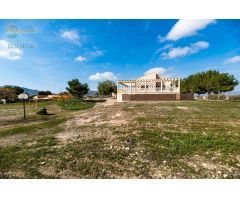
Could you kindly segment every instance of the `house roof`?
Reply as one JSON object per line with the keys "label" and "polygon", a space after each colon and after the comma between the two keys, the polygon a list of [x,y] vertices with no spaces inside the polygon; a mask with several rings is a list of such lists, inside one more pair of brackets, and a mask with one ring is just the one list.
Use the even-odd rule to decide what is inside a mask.
{"label": "house roof", "polygon": [[37,95],[32,98],[34,99],[38,99],[47,98],[47,95]]}
{"label": "house roof", "polygon": [[171,78],[165,77],[160,75],[155,72],[153,72],[151,73],[145,74],[145,75],[134,80],[121,80],[117,81],[119,82],[123,85],[128,86],[132,83],[131,82],[141,81],[140,82],[147,80],[152,80],[150,81],[159,80],[158,82],[163,81],[167,82],[166,81],[180,80],[178,79],[180,78]]}
{"label": "house roof", "polygon": [[138,78],[137,80],[146,79],[163,79],[166,77],[161,76],[155,72],[151,72],[153,73],[146,74],[143,76]]}

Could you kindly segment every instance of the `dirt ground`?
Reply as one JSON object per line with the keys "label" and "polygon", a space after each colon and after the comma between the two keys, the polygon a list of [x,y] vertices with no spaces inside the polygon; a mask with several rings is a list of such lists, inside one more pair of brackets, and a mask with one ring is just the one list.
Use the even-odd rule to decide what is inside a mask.
{"label": "dirt ground", "polygon": [[119,126],[126,126],[133,121],[134,116],[130,115],[126,111],[122,110],[121,105],[116,103],[116,99],[107,99],[107,101],[103,103],[98,103],[94,108],[87,111],[82,111],[78,112],[70,119],[65,122],[62,126],[65,130],[55,136],[62,142],[67,142],[72,140],[73,141],[81,139],[91,139],[95,138],[104,137],[112,138],[115,136],[111,133],[111,129],[104,129],[104,132],[102,131],[104,126],[110,127]]}
{"label": "dirt ground", "polygon": [[240,178],[240,130],[239,126],[240,122],[239,104],[222,102],[144,102],[118,103],[113,99],[109,99],[105,102],[96,104],[93,108],[77,111],[63,111],[53,103],[48,108],[55,115],[44,118],[37,118],[34,114],[35,110],[29,108],[28,112],[32,119],[26,122],[19,120],[19,113],[16,108],[9,107],[11,115],[6,119],[7,109],[2,110],[0,125],[1,129],[0,134],[0,177],[5,178]]}

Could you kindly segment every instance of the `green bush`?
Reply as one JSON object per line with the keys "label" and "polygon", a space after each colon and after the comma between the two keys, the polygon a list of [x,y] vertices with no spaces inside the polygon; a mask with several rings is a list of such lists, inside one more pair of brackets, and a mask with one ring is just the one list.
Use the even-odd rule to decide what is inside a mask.
{"label": "green bush", "polygon": [[57,104],[64,110],[79,110],[88,109],[94,107],[96,103],[94,102],[82,101],[78,99],[69,99],[67,100],[59,100]]}
{"label": "green bush", "polygon": [[226,100],[226,95],[222,94],[210,94],[209,97],[210,100]]}
{"label": "green bush", "polygon": [[41,108],[37,113],[37,114],[42,115],[47,115],[48,114],[47,109],[48,108],[43,107],[45,108]]}
{"label": "green bush", "polygon": [[218,95],[216,94],[209,94],[208,98],[211,100],[218,100]]}
{"label": "green bush", "polygon": [[240,95],[231,95],[233,96],[229,96],[229,100],[232,101],[240,101]]}
{"label": "green bush", "polygon": [[224,94],[220,94],[218,97],[219,100],[226,100],[226,95]]}

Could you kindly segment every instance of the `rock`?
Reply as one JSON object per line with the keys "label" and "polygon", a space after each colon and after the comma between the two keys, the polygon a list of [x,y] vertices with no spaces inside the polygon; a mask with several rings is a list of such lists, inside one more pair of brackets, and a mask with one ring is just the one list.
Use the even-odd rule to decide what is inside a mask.
{"label": "rock", "polygon": [[126,145],[130,146],[133,145],[133,140],[130,138],[126,140]]}
{"label": "rock", "polygon": [[45,165],[47,163],[43,161],[43,162],[40,163],[40,165]]}
{"label": "rock", "polygon": [[226,178],[227,178],[228,175],[227,174],[223,174],[223,177]]}
{"label": "rock", "polygon": [[207,164],[206,163],[202,163],[202,166],[205,168],[207,168]]}
{"label": "rock", "polygon": [[114,116],[117,117],[119,117],[123,114],[119,113],[118,113]]}

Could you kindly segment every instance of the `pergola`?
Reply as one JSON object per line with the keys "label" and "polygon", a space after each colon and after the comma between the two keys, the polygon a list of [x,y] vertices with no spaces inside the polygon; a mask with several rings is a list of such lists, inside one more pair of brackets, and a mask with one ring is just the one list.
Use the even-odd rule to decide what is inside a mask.
{"label": "pergola", "polygon": [[120,93],[153,93],[180,92],[180,78],[161,78],[157,79],[146,79],[126,80],[119,80],[117,83],[117,92]]}

